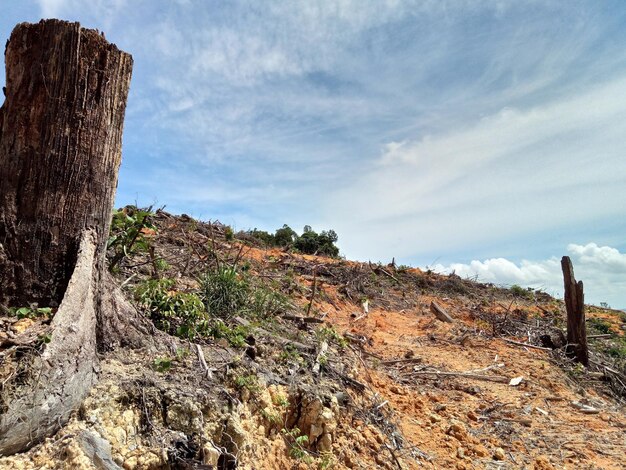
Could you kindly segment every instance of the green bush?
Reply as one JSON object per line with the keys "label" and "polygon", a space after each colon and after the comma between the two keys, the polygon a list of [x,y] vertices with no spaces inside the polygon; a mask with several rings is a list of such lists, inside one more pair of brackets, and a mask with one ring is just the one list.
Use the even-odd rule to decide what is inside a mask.
{"label": "green bush", "polygon": [[611,324],[607,321],[601,318],[588,318],[588,322],[590,329],[594,329],[596,331],[601,334],[607,334],[612,333],[611,328]]}
{"label": "green bush", "polygon": [[247,231],[246,234],[260,241],[269,246],[276,246],[275,236],[266,231],[255,229]]}
{"label": "green bush", "polygon": [[246,279],[238,273],[235,267],[229,267],[221,266],[215,271],[207,273],[199,279],[200,283],[200,296],[207,312],[213,316],[223,319],[228,319],[235,315],[247,307],[250,291],[250,287]]}
{"label": "green bush", "polygon": [[208,330],[207,335],[216,339],[226,339],[229,343],[232,346],[241,348],[246,346],[246,338],[250,333],[248,328],[241,326],[228,327],[222,320],[216,320]]}
{"label": "green bush", "polygon": [[109,268],[112,272],[124,258],[135,253],[149,250],[149,242],[144,233],[145,229],[156,230],[156,227],[152,224],[151,217],[153,216],[152,207],[142,209],[132,206],[128,206],[114,212],[112,217],[110,235],[107,244],[107,250],[112,252],[109,261]]}
{"label": "green bush", "polygon": [[157,328],[179,337],[192,339],[196,336],[206,333],[208,326],[208,317],[203,304],[198,295],[191,293],[179,292],[174,290],[175,282],[171,279],[147,280],[135,289],[136,298],[140,306],[145,309]]}
{"label": "green bush", "polygon": [[533,295],[532,294],[529,289],[525,289],[518,285],[515,284],[511,286],[510,290],[512,294],[516,297],[524,298],[527,299],[531,299]]}

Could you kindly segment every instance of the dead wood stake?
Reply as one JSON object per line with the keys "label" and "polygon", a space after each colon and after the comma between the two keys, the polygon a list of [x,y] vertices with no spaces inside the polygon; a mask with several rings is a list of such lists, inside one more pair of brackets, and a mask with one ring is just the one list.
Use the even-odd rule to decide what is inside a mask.
{"label": "dead wood stake", "polygon": [[430,305],[430,309],[433,314],[441,321],[445,322],[452,323],[454,322],[453,318],[450,316],[446,310],[434,301],[432,301]]}
{"label": "dead wood stake", "polygon": [[561,264],[564,277],[564,292],[567,314],[567,337],[568,345],[565,351],[578,362],[587,367],[589,363],[585,319],[583,285],[582,281],[576,281],[571,261],[568,256],[564,256],[561,261]]}

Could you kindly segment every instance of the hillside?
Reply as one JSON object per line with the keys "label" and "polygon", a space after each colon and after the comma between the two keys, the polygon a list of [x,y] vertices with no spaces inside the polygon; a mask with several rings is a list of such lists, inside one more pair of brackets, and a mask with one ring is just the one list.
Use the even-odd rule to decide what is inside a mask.
{"label": "hillside", "polygon": [[[510,289],[402,266],[365,263],[298,253],[270,246],[248,233],[235,234],[219,222],[203,222],[161,211],[148,215],[131,208],[119,213],[108,255],[119,287],[144,317],[151,318],[149,343],[113,345],[101,354],[99,381],[81,408],[55,436],[19,455],[0,459],[0,467],[10,469],[166,469],[416,468],[497,469],[623,469],[626,429],[624,406],[626,395],[626,317],[622,311],[587,307],[592,364],[588,370],[573,364],[563,354],[561,331],[566,321],[563,302],[546,294],[515,287]],[[31,305],[0,317],[0,382],[19,375],[21,359],[44,350],[54,308]],[[453,322],[440,321],[432,310],[446,311]],[[12,393],[2,387],[3,407]]]}

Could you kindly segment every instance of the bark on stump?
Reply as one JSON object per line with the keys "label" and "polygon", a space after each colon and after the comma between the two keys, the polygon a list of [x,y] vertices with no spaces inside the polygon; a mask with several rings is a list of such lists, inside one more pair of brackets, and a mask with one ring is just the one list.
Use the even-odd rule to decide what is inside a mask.
{"label": "bark on stump", "polygon": [[564,277],[564,296],[566,305],[567,317],[567,346],[566,353],[584,366],[588,366],[589,362],[584,307],[583,281],[576,282],[571,261],[568,256],[564,256],[561,261],[561,264]]}
{"label": "bark on stump", "polygon": [[104,314],[100,304],[116,305],[114,291],[101,292],[105,269],[105,251],[121,156],[122,128],[132,68],[132,57],[106,41],[97,31],[80,28],[80,24],[46,19],[37,24],[20,24],[14,30],[6,48],[6,99],[0,110],[0,271],[0,304],[12,306],[60,306],[53,319],[51,339],[41,356],[34,357],[27,376],[9,392],[3,391],[0,403],[0,455],[7,455],[24,450],[57,430],[80,404],[95,380],[97,316]]}

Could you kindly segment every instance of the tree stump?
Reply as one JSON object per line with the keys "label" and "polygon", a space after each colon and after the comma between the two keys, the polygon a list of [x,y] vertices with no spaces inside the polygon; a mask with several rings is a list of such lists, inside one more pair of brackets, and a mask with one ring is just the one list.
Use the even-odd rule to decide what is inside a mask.
{"label": "tree stump", "polygon": [[21,307],[36,303],[41,307],[59,307],[53,318],[51,338],[41,355],[33,355],[26,376],[19,377],[19,383],[5,384],[0,397],[0,457],[24,450],[57,430],[80,404],[96,379],[96,326],[107,313],[106,308],[118,308],[113,290],[102,291],[105,272],[105,253],[121,155],[123,122],[132,69],[132,57],[109,43],[96,31],[81,28],[79,24],[46,19],[36,24],[22,23],[15,28],[6,47],[6,99],[0,110],[0,272],[0,304]]}
{"label": "tree stump", "polygon": [[80,24],[46,19],[36,24],[22,23],[15,28],[6,46],[6,99],[0,111],[0,261],[0,303],[21,306],[37,303],[40,307],[59,306],[74,269],[80,242],[86,227],[95,230],[97,276],[101,276],[121,156],[123,122],[132,69],[132,57],[106,41],[97,31],[81,28]]}
{"label": "tree stump", "polygon": [[589,364],[585,319],[584,306],[583,281],[576,282],[571,261],[568,256],[564,256],[561,261],[561,264],[564,277],[564,296],[566,305],[567,317],[567,342],[566,353],[577,361],[585,366]]}

